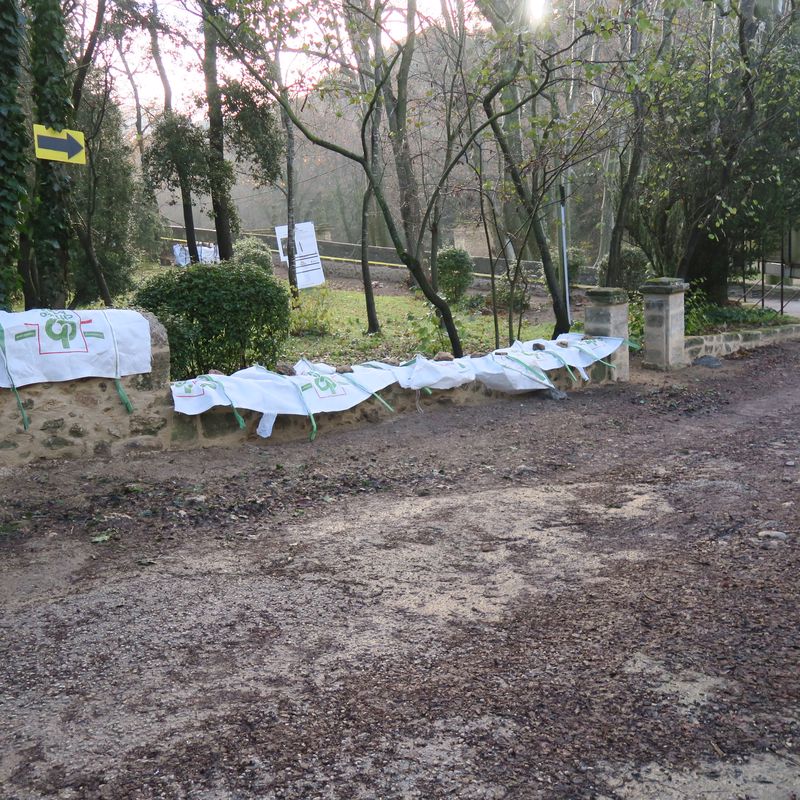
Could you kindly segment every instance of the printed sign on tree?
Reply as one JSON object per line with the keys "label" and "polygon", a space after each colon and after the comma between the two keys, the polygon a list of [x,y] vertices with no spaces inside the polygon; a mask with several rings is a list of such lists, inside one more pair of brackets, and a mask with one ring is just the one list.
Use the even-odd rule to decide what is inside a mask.
{"label": "printed sign on tree", "polygon": [[[313,222],[304,222],[295,224],[295,262],[298,288],[302,289],[320,285],[325,283],[325,277],[323,271]],[[285,251],[288,237],[288,226],[276,226],[275,230],[280,260],[288,265],[288,256]]]}

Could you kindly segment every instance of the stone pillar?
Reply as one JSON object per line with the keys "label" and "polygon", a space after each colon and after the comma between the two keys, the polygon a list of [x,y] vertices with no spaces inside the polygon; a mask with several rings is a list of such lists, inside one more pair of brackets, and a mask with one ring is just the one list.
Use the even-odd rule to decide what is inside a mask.
{"label": "stone pillar", "polygon": [[332,241],[332,226],[324,223],[319,224],[315,224],[315,234],[318,241]]}
{"label": "stone pillar", "polygon": [[[628,339],[628,294],[623,288],[590,288],[586,293],[590,302],[585,311],[585,333],[590,336],[598,336]],[[625,343],[605,360],[614,365],[614,369],[609,369],[600,363],[593,368],[593,375],[597,380],[627,381],[629,377],[629,345]]]}
{"label": "stone pillar", "polygon": [[645,333],[644,354],[643,367],[662,370],[674,370],[687,366],[688,361],[685,355],[684,338],[684,294],[689,285],[678,278],[656,278],[648,281],[639,288],[643,296]]}

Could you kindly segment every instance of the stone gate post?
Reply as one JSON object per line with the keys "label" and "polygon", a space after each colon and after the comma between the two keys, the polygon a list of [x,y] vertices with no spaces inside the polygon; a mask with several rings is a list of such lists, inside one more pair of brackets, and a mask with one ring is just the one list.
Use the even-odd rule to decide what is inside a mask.
{"label": "stone gate post", "polygon": [[[586,290],[589,303],[585,311],[585,334],[592,336],[601,336],[628,339],[628,293],[622,288],[599,287]],[[593,375],[598,370],[606,370],[608,374],[597,377],[601,379],[626,382],[629,378],[629,350],[627,342],[607,359],[614,367],[613,371],[599,364],[593,368]]]}
{"label": "stone gate post", "polygon": [[662,370],[674,370],[687,366],[684,344],[684,295],[688,285],[680,278],[655,278],[648,281],[639,288],[643,296],[644,312],[645,339],[643,367]]}

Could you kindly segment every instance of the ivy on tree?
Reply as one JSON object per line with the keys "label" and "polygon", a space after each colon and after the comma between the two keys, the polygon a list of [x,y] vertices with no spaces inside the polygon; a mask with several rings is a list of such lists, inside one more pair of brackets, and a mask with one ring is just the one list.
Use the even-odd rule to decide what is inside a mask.
{"label": "ivy on tree", "polygon": [[22,18],[16,0],[0,3],[0,116],[4,119],[0,129],[0,309],[10,309],[12,297],[17,287],[18,277],[14,265],[18,250],[18,227],[20,223],[21,206],[26,194],[25,176],[28,163],[27,151],[29,146],[24,115],[18,96],[18,90],[21,74],[20,58],[24,36]]}
{"label": "ivy on tree", "polygon": [[[65,307],[68,288],[69,247],[72,234],[68,216],[68,199],[70,180],[65,165],[37,158],[35,170],[35,196],[31,205],[30,230],[32,236],[34,257],[29,264],[25,283],[26,304],[55,308]],[[70,93],[67,81],[67,69],[68,59],[65,44],[66,33],[63,14],[59,0],[31,0],[30,47],[31,71],[33,80],[32,97],[37,123],[59,130],[67,127],[71,112]],[[27,296],[32,291],[36,297]]]}

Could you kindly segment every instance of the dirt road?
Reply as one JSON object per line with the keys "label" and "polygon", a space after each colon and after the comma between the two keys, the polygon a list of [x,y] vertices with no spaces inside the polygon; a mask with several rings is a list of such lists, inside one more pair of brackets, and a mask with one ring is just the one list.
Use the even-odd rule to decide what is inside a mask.
{"label": "dirt road", "polygon": [[676,798],[796,798],[800,788],[800,542],[800,345],[788,345],[667,377],[637,374],[630,385],[599,387],[558,402],[531,395],[473,408],[440,409],[324,436],[315,443],[146,456],[125,462],[49,463],[0,472],[0,797],[5,798],[191,798],[195,800],[411,798]]}

